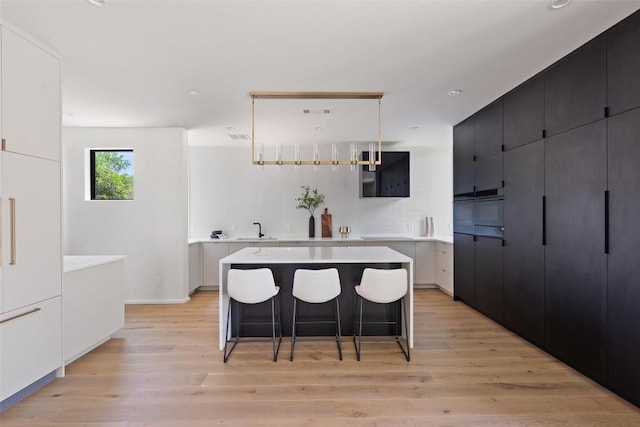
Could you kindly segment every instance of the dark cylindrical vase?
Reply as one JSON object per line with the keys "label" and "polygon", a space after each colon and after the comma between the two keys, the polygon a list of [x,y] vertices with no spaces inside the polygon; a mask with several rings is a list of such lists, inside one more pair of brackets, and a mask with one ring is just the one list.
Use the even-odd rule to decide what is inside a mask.
{"label": "dark cylindrical vase", "polygon": [[309,219],[309,238],[314,238],[315,236],[315,219],[313,215],[311,215]]}

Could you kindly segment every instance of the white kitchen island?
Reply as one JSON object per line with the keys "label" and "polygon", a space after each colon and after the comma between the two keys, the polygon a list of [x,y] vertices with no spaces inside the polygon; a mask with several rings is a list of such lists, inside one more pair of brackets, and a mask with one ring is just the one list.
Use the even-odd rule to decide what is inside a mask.
{"label": "white kitchen island", "polygon": [[[338,268],[342,285],[341,304],[341,313],[346,314],[347,322],[343,322],[343,334],[350,334],[348,321],[351,317],[353,306],[347,302],[356,298],[352,288],[358,285],[363,268],[406,268],[409,282],[407,300],[409,325],[405,325],[404,331],[408,336],[409,345],[413,348],[413,259],[385,246],[362,247],[250,247],[242,249],[220,260],[219,267],[219,282],[221,286],[219,290],[219,349],[223,350],[226,337],[226,317],[229,300],[227,292],[227,273],[232,268],[258,268],[267,267],[272,269],[277,285],[281,287],[280,294],[284,334],[287,335],[286,322],[291,320],[290,314],[291,289],[295,268]],[[345,305],[342,300],[347,300]]]}

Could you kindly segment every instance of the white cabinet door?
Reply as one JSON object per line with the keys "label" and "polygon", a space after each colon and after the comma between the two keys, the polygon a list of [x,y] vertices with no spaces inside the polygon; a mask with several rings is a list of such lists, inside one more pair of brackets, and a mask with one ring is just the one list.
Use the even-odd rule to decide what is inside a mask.
{"label": "white cabinet door", "polygon": [[203,286],[212,286],[219,287],[219,261],[229,254],[229,245],[226,243],[202,243],[203,276]]}
{"label": "white cabinet door", "polygon": [[0,370],[2,377],[0,384],[0,401],[1,401],[62,366],[61,300],[60,296],[48,300],[0,315]]}
{"label": "white cabinet door", "polygon": [[414,264],[415,268],[415,284],[432,284],[436,283],[435,278],[435,242],[424,242],[420,241],[416,243],[416,255]]}
{"label": "white cabinet door", "polygon": [[60,161],[61,109],[60,66],[57,58],[9,29],[2,27],[2,79],[2,138],[6,140],[6,151],[25,154]]}
{"label": "white cabinet door", "polygon": [[3,286],[3,296],[1,312],[7,312],[40,301],[57,296],[61,294],[62,260],[61,254],[60,163],[53,161],[17,154],[5,152],[0,154],[2,166],[2,199],[1,203]]}
{"label": "white cabinet door", "polygon": [[189,294],[193,293],[199,286],[203,284],[202,277],[202,243],[194,243],[189,245]]}

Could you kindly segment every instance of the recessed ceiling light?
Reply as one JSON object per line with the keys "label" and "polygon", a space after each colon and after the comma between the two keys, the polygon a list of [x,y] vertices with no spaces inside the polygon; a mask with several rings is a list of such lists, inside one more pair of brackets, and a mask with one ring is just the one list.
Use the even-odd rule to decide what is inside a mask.
{"label": "recessed ceiling light", "polygon": [[197,90],[189,90],[188,93],[189,95],[194,96],[200,96],[201,94],[201,92]]}
{"label": "recessed ceiling light", "polygon": [[322,127],[316,127],[314,128],[317,132],[318,131],[322,130]]}
{"label": "recessed ceiling light", "polygon": [[417,126],[413,126],[409,128],[410,130],[414,131],[420,128]]}
{"label": "recessed ceiling light", "polygon": [[98,6],[103,6],[106,4],[106,0],[87,0],[87,2],[93,5]]}
{"label": "recessed ceiling light", "polygon": [[230,126],[226,128],[228,131],[232,131],[235,130],[235,127]]}
{"label": "recessed ceiling light", "polygon": [[556,10],[561,9],[567,6],[571,3],[572,0],[554,0],[549,2],[548,7],[549,10]]}
{"label": "recessed ceiling light", "polygon": [[462,92],[462,90],[456,89],[452,90],[451,89],[448,93],[449,96],[456,96],[461,94]]}

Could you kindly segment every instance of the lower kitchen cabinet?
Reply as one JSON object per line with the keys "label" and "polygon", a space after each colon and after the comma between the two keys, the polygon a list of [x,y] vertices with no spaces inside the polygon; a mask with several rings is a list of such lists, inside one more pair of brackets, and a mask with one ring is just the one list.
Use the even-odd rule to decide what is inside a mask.
{"label": "lower kitchen cabinet", "polygon": [[435,279],[435,261],[436,255],[435,246],[436,242],[428,241],[419,241],[415,243],[415,248],[414,269],[415,275],[414,284],[432,284],[437,283]]}
{"label": "lower kitchen cabinet", "polygon": [[[219,284],[219,261],[223,258],[229,255],[229,245],[226,243],[213,242],[211,243],[202,243],[202,285],[212,287],[218,288]],[[247,244],[247,246],[251,246],[251,244]]]}
{"label": "lower kitchen cabinet", "polygon": [[640,227],[638,227],[638,212],[640,212],[640,198],[638,194],[638,183],[640,183],[640,169],[638,165],[640,161],[640,108],[609,118],[608,127],[608,185],[610,196],[610,248],[608,258],[608,292],[607,296],[609,375],[609,381],[613,389],[634,403],[640,406],[640,350],[640,265],[637,261],[637,252],[640,245]]}
{"label": "lower kitchen cabinet", "polygon": [[202,274],[203,270],[202,261],[202,243],[194,243],[189,245],[189,294],[192,294],[203,282],[203,278]]}
{"label": "lower kitchen cabinet", "polygon": [[475,276],[475,245],[474,236],[468,234],[454,233],[454,297],[463,301],[470,306],[475,307],[476,301]]}
{"label": "lower kitchen cabinet", "polygon": [[435,280],[437,285],[444,291],[450,295],[453,295],[453,245],[450,243],[440,242],[436,242]]}
{"label": "lower kitchen cabinet", "polygon": [[503,254],[502,239],[478,236],[477,235],[475,243],[475,308],[493,320],[501,323],[503,319]]}
{"label": "lower kitchen cabinet", "polygon": [[0,381],[0,402],[45,376],[53,372],[62,366],[62,335],[61,296],[53,298],[20,308],[0,315],[0,372],[2,372],[2,381]]}
{"label": "lower kitchen cabinet", "polygon": [[604,382],[607,376],[606,332],[607,312],[607,261],[605,253],[605,223],[606,155],[606,120],[601,120],[546,139],[545,150],[546,239],[545,254],[545,344],[547,351],[596,380]]}

